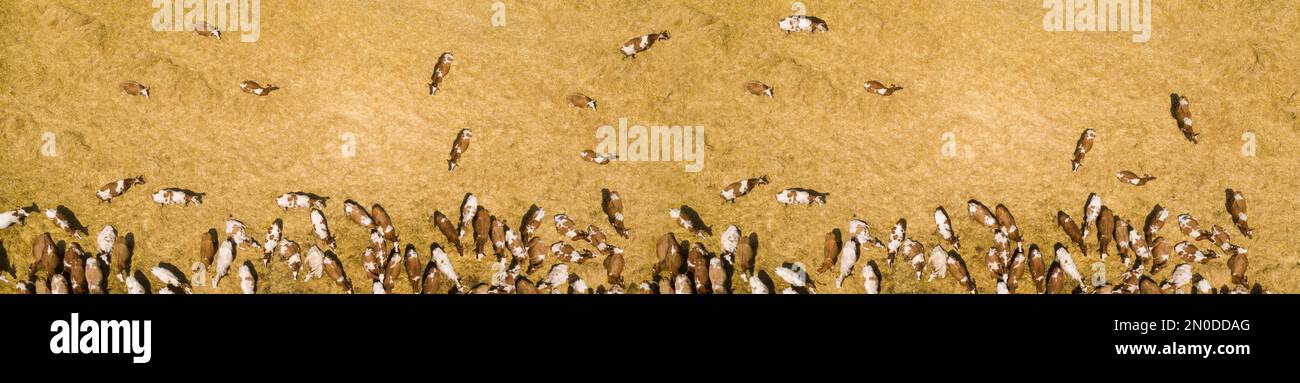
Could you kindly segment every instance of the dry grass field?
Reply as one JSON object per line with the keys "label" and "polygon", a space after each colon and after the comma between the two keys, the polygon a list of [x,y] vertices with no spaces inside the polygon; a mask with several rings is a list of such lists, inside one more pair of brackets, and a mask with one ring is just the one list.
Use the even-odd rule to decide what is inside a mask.
{"label": "dry grass field", "polygon": [[[687,203],[719,234],[731,223],[760,237],[757,266],[769,273],[784,261],[820,265],[823,234],[859,216],[881,237],[900,216],[912,223],[911,235],[929,247],[937,243],[931,214],[936,205],[948,208],[980,292],[991,292],[994,284],[982,258],[993,237],[964,213],[967,199],[1008,205],[1028,243],[1070,243],[1054,221],[1058,209],[1081,220],[1084,198],[1094,191],[1120,216],[1140,223],[1155,203],[1229,229],[1235,242],[1250,249],[1250,277],[1272,291],[1300,292],[1297,113],[1300,109],[1300,3],[1259,1],[1155,1],[1150,42],[1134,43],[1130,33],[1045,32],[1039,1],[807,1],[808,13],[828,21],[830,33],[785,35],[775,23],[792,12],[789,1],[506,1],[507,25],[493,28],[491,1],[261,1],[261,39],[243,44],[232,32],[219,41],[190,33],[153,31],[150,2],[24,0],[0,2],[0,211],[35,203],[42,208],[66,205],[91,231],[83,246],[107,223],[136,236],[135,268],[145,270],[164,261],[187,270],[196,257],[199,234],[233,216],[247,223],[259,241],[269,222],[283,217],[286,236],[305,245],[313,242],[307,210],[282,211],[273,200],[283,192],[302,190],[331,197],[328,213],[347,272],[360,293],[369,291],[359,257],[368,236],[341,212],[344,199],[385,205],[404,243],[414,243],[427,262],[429,242],[445,242],[430,221],[436,209],[455,219],[466,191],[513,226],[534,202],[549,213],[540,234],[547,243],[560,239],[549,222],[555,212],[611,231],[600,208],[602,187],[622,193],[632,237],[613,241],[627,250],[625,277],[632,285],[649,278],[657,238],[670,230],[686,238],[666,210]],[[577,157],[597,144],[596,129],[623,117],[637,123],[706,126],[704,171],[691,174],[675,162],[618,162],[600,167]],[[7,268],[25,278],[33,240],[44,231],[71,242],[44,216],[31,216],[26,225],[0,230]],[[293,282],[280,262],[259,268],[261,293],[333,293],[341,290],[326,281]],[[914,282],[906,265],[883,271],[882,290],[888,293],[961,293],[953,280]],[[1226,187],[1242,191],[1249,199],[1253,240],[1233,229],[1223,203]],[[1169,93],[1188,95],[1201,143],[1185,141],[1169,114]],[[166,186],[207,193],[201,207],[157,207],[148,195]],[[826,206],[780,206],[772,196],[787,186],[830,192]],[[673,36],[630,61],[617,51],[624,40],[660,30]],[[103,205],[93,195],[106,182],[137,174],[149,182]],[[761,175],[772,180],[733,204],[722,204],[717,192],[731,182]],[[429,96],[427,86],[435,59],[446,50],[458,59],[440,94]],[[1096,145],[1077,174],[1068,165],[1077,137],[1086,127],[1098,130]],[[452,255],[464,284],[488,280],[489,261]],[[474,140],[454,174],[445,167],[452,140],[462,127],[474,130]],[[813,275],[820,293],[862,293],[861,262],[844,289],[834,288],[832,273]],[[1217,286],[1229,283],[1224,259],[1195,267]],[[247,79],[283,87],[266,98],[241,93],[237,85]],[[605,282],[599,259],[572,268],[594,286]],[[1159,177],[1141,188],[1121,183],[1114,176],[1120,169]],[[597,112],[568,106],[565,95],[582,91],[601,103]],[[123,95],[117,85],[130,79],[152,86],[151,99]],[[906,87],[886,98],[862,90],[867,79]],[[741,88],[750,79],[775,86],[774,99],[751,96]],[[342,135],[357,136],[355,157],[341,156]],[[952,133],[959,156],[943,157],[944,133]],[[197,287],[195,292],[237,293],[235,278],[216,289]],[[46,131],[55,135],[56,156],[41,155]],[[1177,242],[1186,238],[1172,221],[1161,233]],[[1256,138],[1256,156],[1242,155],[1247,132]],[[1075,258],[1086,275],[1095,253]],[[1114,282],[1122,267],[1114,257],[1107,264]],[[880,261],[885,252],[871,249],[863,258]],[[245,250],[235,264],[261,256]],[[704,243],[716,253],[717,236]],[[111,292],[125,287],[112,277]]]}

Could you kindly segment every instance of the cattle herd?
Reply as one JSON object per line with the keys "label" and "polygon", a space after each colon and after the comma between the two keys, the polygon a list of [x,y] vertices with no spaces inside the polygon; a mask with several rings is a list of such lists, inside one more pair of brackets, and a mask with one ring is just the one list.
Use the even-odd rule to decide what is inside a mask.
{"label": "cattle herd", "polygon": [[[370,233],[362,254],[341,256],[326,211],[337,205],[328,197],[300,191],[284,193],[272,201],[285,212],[308,211],[307,216],[288,221],[312,229],[308,238],[287,238],[284,218],[271,221],[259,243],[246,224],[232,216],[221,225],[186,239],[198,253],[188,271],[169,264],[135,265],[133,235],[106,224],[88,249],[77,242],[89,237],[89,230],[65,205],[41,210],[34,204],[0,212],[0,230],[14,230],[33,214],[43,214],[60,232],[33,234],[31,262],[20,279],[15,271],[13,285],[19,293],[108,293],[109,278],[119,279],[129,294],[188,293],[236,282],[243,293],[259,292],[259,272],[285,273],[294,281],[328,278],[340,292],[352,293],[357,277],[375,293],[392,293],[403,277],[416,293],[573,293],[727,294],[737,290],[763,294],[778,290],[768,271],[755,269],[759,234],[729,224],[721,234],[716,253],[706,242],[715,233],[696,210],[687,205],[666,209],[665,221],[670,219],[682,230],[658,235],[656,255],[626,253],[616,242],[632,239],[633,230],[627,227],[622,193],[604,188],[601,205],[610,231],[598,223],[580,223],[561,211],[550,216],[556,239],[544,240],[547,211],[533,204],[513,227],[504,211],[491,212],[472,192],[464,196],[456,221],[441,211],[432,212],[432,222],[443,238],[424,249],[404,240],[381,203],[365,204],[349,199],[342,202],[342,216]],[[967,262],[973,238],[958,238],[954,225],[972,224],[992,236],[982,258],[995,283],[984,291],[1015,294],[1027,280],[1038,293],[1265,293],[1260,283],[1250,285],[1247,276],[1248,252],[1221,224],[1204,228],[1189,212],[1177,215],[1178,232],[1162,231],[1172,212],[1158,204],[1139,222],[1111,210],[1096,193],[1086,196],[1080,216],[1058,210],[1057,224],[1071,242],[1041,246],[1027,242],[1008,206],[969,200],[965,210],[971,221],[955,220],[942,205],[933,210],[934,226],[899,220],[879,239],[868,222],[856,218],[821,235],[824,258],[814,271],[800,262],[784,262],[770,271],[783,282],[782,293],[815,293],[821,288],[811,274],[832,272],[837,291],[857,272],[867,294],[883,292],[881,273],[900,271],[899,278],[952,280],[963,292],[980,292]],[[162,208],[179,209],[202,205],[206,194],[169,186],[153,192],[150,199]],[[1077,258],[1093,254],[1103,261],[1117,255],[1125,268],[1116,281],[1085,277]],[[826,205],[830,193],[792,186],[774,193],[780,205]],[[1248,226],[1244,193],[1228,188],[1224,206],[1239,234],[1252,239],[1255,232]],[[493,262],[488,281],[464,286],[451,257]],[[147,184],[144,175],[110,181],[93,193],[104,204]],[[1171,113],[1177,127],[1193,145],[1197,142],[1187,96],[1171,95]],[[796,14],[779,21],[777,27],[786,32],[824,33],[830,30],[824,20]],[[761,175],[724,186],[719,193],[723,203],[733,202],[772,182]],[[667,30],[629,39],[619,49],[629,59],[671,38]],[[428,86],[430,96],[441,91],[456,59],[449,51],[438,57]],[[448,160],[448,171],[454,171],[468,151],[474,133],[465,128],[455,136]],[[633,282],[624,280],[625,257],[653,257],[651,273]],[[1096,130],[1086,128],[1078,139],[1070,164],[1077,172],[1098,137]],[[601,258],[606,277],[603,281],[586,281],[568,267]],[[1209,281],[1194,269],[1221,262],[1229,269],[1230,281]],[[243,80],[238,89],[254,96],[269,96],[278,86]],[[151,88],[134,80],[118,84],[124,95],[150,97]],[[1139,187],[1157,178],[1123,170],[1115,174],[1119,181]],[[879,96],[890,96],[904,88],[871,80],[863,88]],[[598,101],[577,92],[564,98],[573,107],[595,110]],[[749,94],[774,98],[774,88],[757,80],[742,85]],[[578,157],[596,164],[608,164],[616,157],[585,149]],[[360,262],[366,275],[348,276],[343,264]],[[220,39],[220,30],[202,24],[197,35]],[[874,260],[859,262],[871,252],[883,252],[883,267]],[[920,242],[931,235],[932,245]]]}

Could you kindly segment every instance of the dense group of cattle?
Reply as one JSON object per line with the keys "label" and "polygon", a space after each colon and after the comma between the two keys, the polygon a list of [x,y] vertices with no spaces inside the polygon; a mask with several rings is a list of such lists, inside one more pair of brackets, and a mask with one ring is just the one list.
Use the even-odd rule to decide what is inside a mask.
{"label": "dense group of cattle", "polygon": [[[432,222],[445,241],[429,243],[427,259],[412,241],[403,241],[386,210],[378,202],[367,208],[350,198],[342,203],[343,216],[370,233],[365,249],[358,257],[341,257],[326,211],[331,198],[305,192],[287,192],[273,201],[286,212],[307,209],[312,238],[286,238],[285,221],[277,217],[267,228],[262,242],[256,241],[243,221],[230,217],[221,233],[214,227],[198,235],[196,258],[188,273],[164,262],[148,268],[159,288],[133,265],[134,237],[105,224],[90,253],[74,240],[84,240],[89,231],[68,207],[46,208],[42,213],[73,241],[56,241],[48,231],[35,236],[27,276],[13,283],[23,293],[107,293],[109,274],[125,284],[128,293],[189,293],[197,286],[216,288],[229,276],[240,254],[252,252],[234,271],[242,293],[258,292],[258,259],[264,272],[270,272],[272,263],[282,264],[292,281],[327,278],[343,292],[353,293],[353,281],[345,271],[344,262],[360,262],[373,293],[393,292],[404,275],[412,292],[495,293],[678,293],[731,294],[734,285],[754,293],[770,293],[778,287],[767,271],[755,269],[759,235],[728,224],[715,253],[703,242],[715,234],[697,211],[686,205],[668,209],[666,215],[694,241],[679,238],[672,230],[658,237],[651,273],[633,287],[623,277],[625,251],[615,242],[630,239],[621,193],[603,189],[601,206],[614,237],[594,223],[583,225],[563,212],[550,217],[559,239],[548,244],[539,230],[548,216],[543,208],[532,204],[516,228],[484,206],[472,192],[463,197],[457,222],[439,210],[432,213]],[[1050,264],[1039,245],[1026,240],[1009,208],[999,203],[992,209],[974,199],[967,202],[967,215],[993,238],[983,255],[997,293],[1016,293],[1027,269],[1036,292],[1151,293],[1235,293],[1264,291],[1258,283],[1251,288],[1247,281],[1247,252],[1218,224],[1206,230],[1189,213],[1176,216],[1179,229],[1188,238],[1180,241],[1160,233],[1171,213],[1157,203],[1140,228],[1105,206],[1097,194],[1086,197],[1080,226],[1066,211],[1057,211],[1057,223],[1072,244],[1053,243]],[[950,279],[970,294],[978,290],[947,209],[940,206],[933,211],[935,244],[928,247],[904,219],[899,219],[885,237],[877,240],[865,219],[851,219],[844,232],[835,227],[823,236],[823,261],[815,273],[835,270],[834,285],[839,290],[857,268],[867,294],[883,292],[881,272],[894,270],[896,262],[905,264],[902,278]],[[1104,262],[1114,252],[1126,268],[1116,283],[1101,277],[1086,281],[1074,256],[1088,257],[1093,230],[1098,257]],[[802,262],[785,262],[770,271],[784,283],[783,293],[816,293],[819,284]],[[494,258],[489,279],[471,286],[463,285],[449,254],[452,250],[461,258]],[[206,194],[182,188],[162,188],[150,196],[157,205],[200,206]],[[793,186],[775,193],[780,205],[825,205],[830,194]],[[1254,238],[1247,221],[1245,195],[1229,188],[1225,207],[1237,229],[1247,238]],[[770,182],[767,175],[726,184],[719,193],[724,203],[733,202]],[[94,193],[105,204],[146,183],[143,175],[109,182]],[[787,32],[828,32],[825,20],[797,14],[778,21],[778,28]],[[1221,259],[1224,252],[1231,280],[1217,288],[1192,267]],[[671,36],[666,30],[630,39],[619,50],[631,59]],[[1186,138],[1196,144],[1187,98],[1174,94],[1170,111]],[[568,268],[602,256],[606,278],[595,287]],[[441,90],[456,58],[449,51],[438,58],[428,87],[431,96]],[[33,204],[0,213],[0,230],[25,224],[26,217],[41,211]],[[465,128],[456,135],[448,161],[449,171],[456,170],[474,135]],[[1098,135],[1089,128],[1079,138],[1070,165],[1077,172]],[[887,97],[904,88],[872,80],[863,84],[866,91]],[[240,91],[264,97],[279,87],[243,80]],[[1119,181],[1140,186],[1156,178],[1126,170],[1116,173]],[[133,80],[119,85],[125,94],[149,98],[151,88]],[[597,100],[576,92],[565,99],[573,107],[596,110]],[[772,86],[751,80],[743,88],[752,95],[775,97]],[[609,164],[616,157],[586,149],[578,156],[595,164]],[[884,268],[873,260],[858,266],[865,252],[884,251]],[[198,35],[220,39],[220,31],[207,24],[195,29]],[[1159,282],[1156,275],[1166,269],[1173,270]],[[548,264],[552,257],[547,273],[531,277]]]}

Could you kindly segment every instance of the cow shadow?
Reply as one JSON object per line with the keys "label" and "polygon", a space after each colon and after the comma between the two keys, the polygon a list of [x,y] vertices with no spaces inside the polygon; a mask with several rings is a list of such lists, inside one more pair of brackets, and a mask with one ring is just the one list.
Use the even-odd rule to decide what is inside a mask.
{"label": "cow shadow", "polygon": [[133,274],[134,278],[141,284],[147,294],[153,292],[152,286],[150,281],[146,275],[140,270],[135,270]]}
{"label": "cow shadow", "polygon": [[70,209],[63,205],[58,205],[56,208],[57,213],[65,217],[71,229],[76,232],[88,233],[88,229]]}
{"label": "cow shadow", "polygon": [[169,271],[175,275],[180,281],[182,285],[192,285],[188,275],[175,265],[169,263],[163,262],[158,263],[158,267]]}
{"label": "cow shadow", "polygon": [[16,271],[6,249],[4,245],[4,240],[0,238],[0,273],[7,273],[16,278]]}
{"label": "cow shadow", "polygon": [[713,229],[704,222],[698,212],[686,205],[682,205],[679,209],[683,217],[689,221],[696,229],[710,236],[713,235]]}

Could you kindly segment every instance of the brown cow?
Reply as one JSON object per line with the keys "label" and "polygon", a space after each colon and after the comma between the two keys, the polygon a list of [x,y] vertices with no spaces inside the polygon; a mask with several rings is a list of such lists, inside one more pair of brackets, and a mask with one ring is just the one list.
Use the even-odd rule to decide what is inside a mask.
{"label": "brown cow", "polygon": [[[625,238],[629,238],[630,230],[626,228],[624,213],[623,200],[620,194],[615,191],[607,189],[602,189],[602,209],[607,216],[609,222],[615,230],[617,234]],[[540,223],[540,217],[538,217],[536,222]]]}
{"label": "brown cow", "polygon": [[819,273],[823,273],[833,267],[837,262],[841,248],[841,236],[840,229],[834,228],[824,236],[824,244],[823,251],[824,261],[817,271]]}
{"label": "brown cow", "polygon": [[1137,186],[1141,186],[1151,181],[1156,179],[1156,177],[1146,174],[1139,176],[1131,171],[1125,170],[1117,173],[1116,176],[1119,181]]}
{"label": "brown cow", "polygon": [[463,255],[463,246],[459,239],[457,231],[452,222],[440,211],[435,211],[433,215],[434,224],[452,246],[457,250],[458,254]]}
{"label": "brown cow", "polygon": [[145,181],[142,175],[132,178],[123,179],[111,182],[100,187],[96,194],[97,197],[103,202],[111,203],[111,200],[121,195],[131,188],[132,186],[145,184]]}
{"label": "brown cow", "polygon": [[491,242],[491,231],[493,218],[487,208],[480,208],[475,215],[473,226],[473,236],[475,244],[475,248],[476,260],[481,260],[485,255],[485,249]]}
{"label": "brown cow", "polygon": [[1083,255],[1087,257],[1087,247],[1079,227],[1078,226],[1067,213],[1058,210],[1057,217],[1057,221],[1058,225],[1066,234],[1080,249]]}
{"label": "brown cow", "polygon": [[125,275],[131,271],[132,253],[134,242],[134,237],[132,233],[128,233],[124,236],[117,238],[114,242],[111,259],[111,272],[117,276],[121,282],[125,282]]}
{"label": "brown cow", "polygon": [[602,154],[590,149],[579,152],[579,155],[583,160],[600,165],[604,165],[618,159],[618,156],[614,154]]}
{"label": "brown cow", "polygon": [[1045,261],[1038,246],[1032,243],[1029,247],[1029,263],[1031,278],[1038,293],[1042,293],[1044,290],[1044,284],[1047,273],[1046,272]]}
{"label": "brown cow", "polygon": [[429,85],[429,95],[435,95],[442,87],[442,83],[451,70],[452,65],[455,61],[454,55],[450,52],[444,52],[439,57],[435,64]]}
{"label": "brown cow", "polygon": [[620,252],[618,253],[609,254],[603,262],[607,277],[607,284],[614,286],[623,286],[623,279],[622,274],[624,266],[624,261],[623,254]]}
{"label": "brown cow", "polygon": [[996,217],[984,204],[977,200],[972,199],[968,201],[968,215],[978,223],[983,225],[987,228],[997,230],[1000,226]]}
{"label": "brown cow", "polygon": [[893,84],[886,86],[879,81],[871,80],[864,83],[864,89],[870,92],[883,96],[890,96],[895,92],[903,89],[903,87]]}
{"label": "brown cow", "polygon": [[457,167],[462,156],[467,150],[473,135],[469,128],[465,128],[460,131],[453,142],[448,161],[449,171],[454,171]]}
{"label": "brown cow", "polygon": [[1098,231],[1097,236],[1098,246],[1101,260],[1105,261],[1109,255],[1109,249],[1110,245],[1113,241],[1115,229],[1115,217],[1109,208],[1103,205],[1100,210],[1096,225]]}
{"label": "brown cow", "polygon": [[569,94],[566,99],[570,105],[580,108],[589,108],[595,112],[597,109],[597,101],[581,93]]}
{"label": "brown cow", "polygon": [[374,219],[364,207],[354,200],[349,199],[344,201],[344,211],[351,221],[368,230],[375,228],[375,223]]}
{"label": "brown cow", "polygon": [[658,33],[654,33],[632,38],[628,40],[621,46],[620,50],[625,54],[625,58],[630,58],[635,59],[637,54],[647,50],[654,45],[657,40],[669,40],[671,36],[668,31],[662,31]]}
{"label": "brown cow", "polygon": [[1195,240],[1210,240],[1210,232],[1206,231],[1202,231],[1199,227],[1199,222],[1189,214],[1184,213],[1178,216],[1179,225],[1182,232]]}
{"label": "brown cow", "polygon": [[759,81],[750,81],[744,84],[744,87],[747,92],[753,95],[762,96],[766,96],[773,99],[773,88]]}
{"label": "brown cow", "polygon": [[239,86],[243,92],[259,96],[268,96],[273,91],[281,88],[273,84],[268,84],[264,87],[255,81],[247,80],[240,83]]}
{"label": "brown cow", "polygon": [[1248,238],[1253,238],[1254,231],[1249,226],[1247,220],[1247,204],[1244,195],[1240,192],[1230,188],[1225,190],[1226,198],[1226,209],[1230,216],[1234,224],[1242,234]]}
{"label": "brown cow", "polygon": [[1187,97],[1173,93],[1170,95],[1171,101],[1171,115],[1175,120],[1180,131],[1184,134],[1185,138],[1194,143],[1198,143],[1199,134],[1194,131],[1193,126],[1193,122],[1190,111],[1190,106]]}
{"label": "brown cow", "polygon": [[674,234],[670,232],[662,236],[657,245],[656,253],[659,260],[657,264],[653,265],[653,274],[662,277],[671,278],[682,271],[682,268],[686,262],[685,255],[681,253],[680,247]]}
{"label": "brown cow", "polygon": [[725,187],[721,190],[720,195],[724,203],[729,202],[734,203],[736,199],[749,193],[754,188],[760,185],[765,185],[769,183],[767,176],[765,175],[757,178],[753,178],[737,181]]}
{"label": "brown cow", "polygon": [[689,233],[702,238],[712,235],[712,229],[704,223],[697,212],[693,209],[686,205],[683,205],[678,208],[669,209],[668,212],[671,218],[675,219],[679,225]]}
{"label": "brown cow", "polygon": [[129,80],[119,84],[119,87],[123,94],[134,96],[144,96],[147,100],[150,96],[150,88],[134,80]]}
{"label": "brown cow", "polygon": [[1159,204],[1156,204],[1146,218],[1143,233],[1149,238],[1153,238],[1157,236],[1159,231],[1164,225],[1169,215],[1169,211]]}
{"label": "brown cow", "polygon": [[949,273],[954,276],[954,279],[966,289],[968,293],[974,294],[977,292],[975,281],[969,273],[964,261],[958,253],[950,250],[948,253],[947,264],[947,268]]}
{"label": "brown cow", "polygon": [[1077,142],[1073,157],[1071,161],[1072,171],[1076,171],[1082,166],[1082,162],[1088,152],[1092,149],[1096,136],[1096,132],[1092,129],[1084,129]]}
{"label": "brown cow", "polygon": [[1245,286],[1248,284],[1246,273],[1248,266],[1247,252],[1234,252],[1232,256],[1228,259],[1227,263],[1231,276],[1231,282],[1236,285]]}

